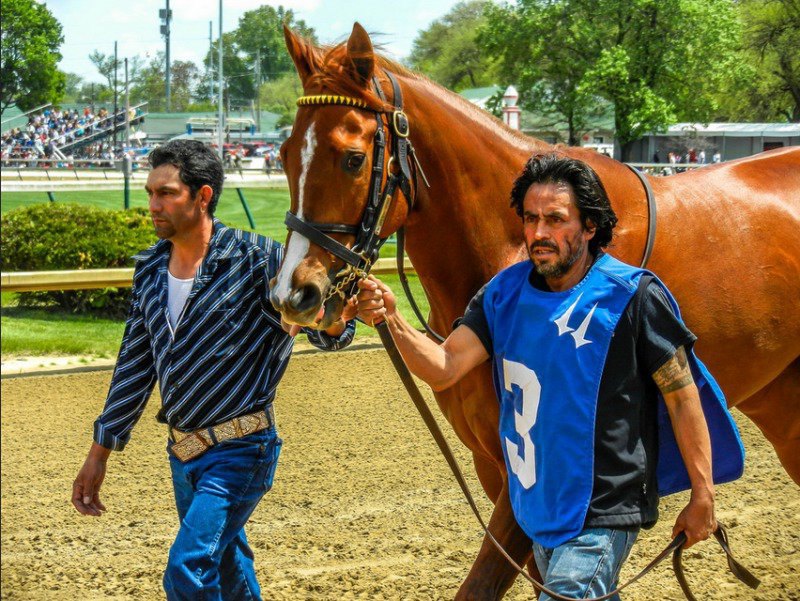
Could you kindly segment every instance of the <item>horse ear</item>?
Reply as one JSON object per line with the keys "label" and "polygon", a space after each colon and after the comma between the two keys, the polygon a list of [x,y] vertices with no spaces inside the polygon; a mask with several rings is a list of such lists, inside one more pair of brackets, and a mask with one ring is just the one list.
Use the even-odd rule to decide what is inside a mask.
{"label": "horse ear", "polygon": [[356,21],[347,43],[347,55],[352,65],[352,74],[357,83],[363,86],[367,85],[373,75],[375,63],[375,58],[372,44],[369,36],[365,29]]}
{"label": "horse ear", "polygon": [[284,23],[283,28],[284,36],[287,49],[294,63],[301,80],[304,86],[307,79],[315,72],[315,63],[314,58],[317,50],[307,41],[297,34]]}

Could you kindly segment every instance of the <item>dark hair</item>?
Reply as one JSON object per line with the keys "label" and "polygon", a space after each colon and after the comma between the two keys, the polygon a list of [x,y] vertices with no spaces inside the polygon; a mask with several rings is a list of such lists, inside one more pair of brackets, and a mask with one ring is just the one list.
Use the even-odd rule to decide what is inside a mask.
{"label": "dark hair", "polygon": [[584,162],[554,153],[533,155],[527,162],[522,172],[515,181],[511,193],[511,205],[521,218],[523,214],[523,200],[530,186],[537,183],[565,183],[570,185],[575,195],[576,206],[579,210],[583,227],[589,227],[589,220],[596,229],[595,234],[588,244],[590,252],[595,255],[599,248],[605,248],[611,242],[613,229],[618,221],[602,183],[593,169]]}
{"label": "dark hair", "polygon": [[218,156],[210,147],[197,140],[173,140],[163,145],[158,147],[151,152],[148,159],[151,166],[156,168],[166,164],[172,165],[178,169],[181,181],[188,186],[193,198],[204,185],[210,186],[213,192],[208,208],[209,215],[213,215],[223,187],[224,177],[224,169]]}

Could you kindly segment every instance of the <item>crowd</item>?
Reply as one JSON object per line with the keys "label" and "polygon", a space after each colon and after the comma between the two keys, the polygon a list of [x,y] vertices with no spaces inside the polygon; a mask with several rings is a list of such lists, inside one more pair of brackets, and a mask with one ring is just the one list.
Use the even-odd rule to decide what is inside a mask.
{"label": "crowd", "polygon": [[[112,128],[114,116],[105,108],[101,108],[95,113],[92,107],[86,107],[81,111],[75,110],[47,109],[37,114],[29,115],[27,125],[4,132],[0,141],[0,153],[4,165],[11,165],[13,159],[28,161],[37,161],[43,159],[64,158],[59,150],[96,132]],[[68,152],[74,158],[99,158],[113,160],[115,156],[112,146],[105,140]],[[124,111],[116,115],[117,122],[124,122]]]}

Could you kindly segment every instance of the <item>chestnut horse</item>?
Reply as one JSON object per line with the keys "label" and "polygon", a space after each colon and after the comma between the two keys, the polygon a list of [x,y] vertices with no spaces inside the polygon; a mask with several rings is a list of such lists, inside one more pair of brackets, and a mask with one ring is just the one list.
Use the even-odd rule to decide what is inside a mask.
{"label": "chestnut horse", "polygon": [[[512,183],[531,154],[555,148],[511,130],[464,99],[376,54],[367,33],[356,23],[348,42],[322,50],[285,29],[286,43],[302,81],[305,95],[332,94],[361,100],[362,107],[321,102],[299,108],[292,132],[280,150],[290,186],[292,212],[304,220],[322,223],[359,224],[368,198],[377,111],[389,106],[373,91],[373,77],[390,101],[394,95],[387,71],[399,82],[410,127],[410,139],[431,187],[418,183],[412,211],[398,189],[380,233],[383,238],[405,225],[408,252],[429,301],[431,327],[446,335],[477,290],[501,269],[527,258],[520,220],[508,203]],[[718,380],[730,403],[748,415],[771,441],[788,473],[800,483],[800,148],[790,148],[667,177],[650,178],[658,209],[655,244],[648,266],[662,278],[679,302],[686,322],[698,338],[696,350]],[[447,391],[434,394],[439,406],[461,441],[472,451],[479,482],[495,505],[488,527],[520,564],[531,559],[530,542],[514,521],[507,493],[507,478],[498,431],[498,409],[488,361]],[[326,327],[341,315],[342,299],[326,295],[343,262],[294,231],[288,235],[285,261],[273,284],[272,300],[288,322]],[[590,164],[601,178],[620,220],[610,252],[623,261],[639,265],[645,249],[649,211],[641,181],[625,165],[587,149],[558,147],[559,151]],[[486,539],[458,597],[500,599],[517,575]],[[354,236],[336,232],[330,236],[351,247]]]}

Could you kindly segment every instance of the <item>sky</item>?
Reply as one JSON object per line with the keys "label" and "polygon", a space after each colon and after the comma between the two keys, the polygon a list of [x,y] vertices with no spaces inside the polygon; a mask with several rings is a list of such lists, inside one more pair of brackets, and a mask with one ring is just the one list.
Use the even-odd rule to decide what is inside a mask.
{"label": "sky", "polygon": [[[223,32],[236,29],[241,14],[262,5],[283,6],[294,11],[296,20],[302,19],[315,30],[321,43],[339,42],[347,38],[355,21],[359,21],[373,36],[373,41],[384,45],[383,52],[391,58],[400,59],[408,56],[417,33],[448,12],[459,0],[285,0],[281,2],[268,0],[223,0]],[[120,60],[138,55],[146,58],[165,48],[165,42],[159,31],[160,22],[158,10],[166,7],[166,0],[131,0],[118,2],[106,0],[43,0],[46,6],[63,27],[64,41],[61,47],[62,59],[59,65],[61,70],[78,74],[86,81],[101,82],[102,78],[88,59],[88,55],[95,50],[112,55],[117,40]],[[169,0],[173,16],[170,48],[171,60],[190,60],[201,66],[209,45],[209,21],[213,22],[212,28],[214,40],[219,36],[219,0]]]}

